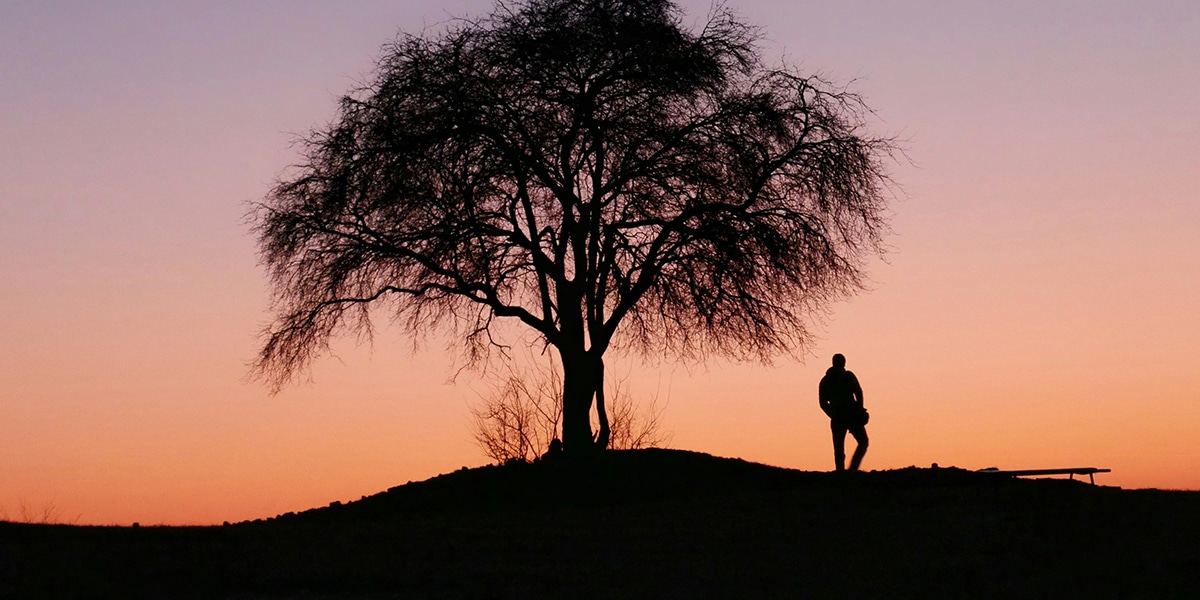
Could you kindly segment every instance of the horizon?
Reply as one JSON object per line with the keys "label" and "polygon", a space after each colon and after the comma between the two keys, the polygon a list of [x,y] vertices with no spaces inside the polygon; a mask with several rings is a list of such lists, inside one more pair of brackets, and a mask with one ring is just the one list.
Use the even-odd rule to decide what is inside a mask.
{"label": "horizon", "polygon": [[[434,32],[452,16],[486,14],[491,0],[360,2],[351,7],[274,0],[247,7],[233,2],[129,3],[101,8],[18,1],[0,8],[0,253],[0,351],[0,519],[53,507],[62,520],[90,524],[206,524],[250,520],[327,505],[488,462],[472,438],[469,407],[489,388],[486,376],[457,370],[443,334],[416,341],[380,324],[372,346],[340,338],[304,379],[271,396],[265,384],[245,380],[271,300],[245,212],[298,157],[293,137],[334,118],[337,99],[369,75],[380,48],[398,33]],[[868,267],[869,289],[821,314],[802,362],[782,355],[770,366],[711,359],[692,365],[611,354],[609,372],[626,381],[637,403],[657,396],[672,447],[811,472],[832,469],[828,422],[817,406],[817,384],[834,353],[843,353],[864,387],[872,443],[862,468],[943,467],[1021,469],[1089,466],[1113,469],[1096,483],[1129,488],[1200,489],[1200,375],[1196,375],[1200,273],[1200,170],[1195,168],[1200,119],[1191,99],[1200,93],[1200,14],[1187,3],[1164,0],[1136,6],[1116,2],[1068,3],[841,2],[798,7],[782,1],[728,3],[745,21],[762,26],[767,60],[788,59],[861,93],[875,114],[873,133],[899,136],[912,162],[895,163],[891,174],[903,191],[892,203],[891,252]],[[687,0],[684,23],[702,22],[710,3]]]}

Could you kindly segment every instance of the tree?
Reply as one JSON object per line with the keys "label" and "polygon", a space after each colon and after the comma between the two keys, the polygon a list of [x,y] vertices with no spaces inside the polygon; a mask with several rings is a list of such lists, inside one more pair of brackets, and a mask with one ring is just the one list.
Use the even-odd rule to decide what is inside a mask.
{"label": "tree", "polygon": [[[535,366],[523,372],[510,366],[507,374],[491,394],[481,398],[481,402],[472,408],[475,439],[487,456],[501,465],[511,460],[532,461],[548,449],[557,436],[562,414],[562,378],[556,369]],[[662,428],[662,410],[657,404],[657,398],[651,398],[640,414],[635,410],[633,400],[623,379],[606,378],[606,397],[612,400],[609,408],[611,433],[608,446],[613,449],[635,449],[659,447],[667,443],[672,435]]]}
{"label": "tree", "polygon": [[[303,162],[277,184],[254,214],[260,252],[272,283],[276,321],[267,331],[255,371],[278,388],[308,366],[334,336],[346,331],[371,332],[371,306],[382,306],[414,336],[443,326],[456,334],[469,361],[483,360],[502,343],[494,336],[499,322],[515,322],[556,351],[562,372],[562,436],[568,453],[606,445],[610,434],[604,399],[604,355],[613,347],[645,356],[700,360],[712,354],[769,361],[778,352],[796,352],[809,338],[806,320],[824,307],[861,289],[863,261],[880,250],[886,225],[887,164],[896,146],[866,131],[868,110],[858,96],[786,66],[767,67],[756,45],[757,30],[720,8],[699,29],[684,28],[680,9],[669,0],[501,0],[490,17],[458,23],[433,38],[403,35],[384,49],[373,81],[342,99],[336,120],[307,137]],[[600,430],[593,436],[589,415],[595,405]]]}

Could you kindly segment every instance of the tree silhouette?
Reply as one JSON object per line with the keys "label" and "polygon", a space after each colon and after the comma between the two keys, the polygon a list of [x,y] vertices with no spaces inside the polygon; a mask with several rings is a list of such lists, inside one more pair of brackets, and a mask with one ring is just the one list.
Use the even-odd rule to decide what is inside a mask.
{"label": "tree silhouette", "polygon": [[[893,142],[866,132],[867,109],[858,96],[785,66],[767,67],[756,45],[758,30],[719,8],[701,28],[685,28],[679,8],[669,0],[503,0],[489,17],[456,23],[435,37],[404,35],[385,47],[373,81],[342,99],[337,119],[305,140],[303,161],[274,188],[253,214],[260,252],[272,283],[276,321],[266,332],[255,371],[278,389],[309,364],[339,332],[371,330],[371,306],[381,305],[412,335],[444,327],[461,337],[466,358],[478,362],[500,343],[493,338],[498,322],[518,322],[557,351],[563,378],[562,440],[567,453],[607,445],[609,434],[603,394],[604,354],[614,347],[646,356],[701,360],[712,353],[743,361],[796,351],[810,338],[805,320],[828,303],[860,290],[864,258],[880,251],[885,224],[886,165],[895,149]],[[593,436],[589,415],[595,405],[600,430]]]}

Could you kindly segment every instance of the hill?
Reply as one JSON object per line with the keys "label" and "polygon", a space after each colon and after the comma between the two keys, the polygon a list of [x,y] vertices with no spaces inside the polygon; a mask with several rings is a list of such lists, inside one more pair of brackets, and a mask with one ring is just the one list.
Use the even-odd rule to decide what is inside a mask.
{"label": "hill", "polygon": [[844,474],[802,472],[684,451],[644,450],[607,453],[584,461],[525,464],[467,469],[395,488],[355,502],[222,527],[78,527],[0,523],[0,597],[389,598],[519,597],[523,598],[936,597],[1200,597],[1200,493],[1110,488],[1065,480],[1021,480],[954,469],[916,469]]}

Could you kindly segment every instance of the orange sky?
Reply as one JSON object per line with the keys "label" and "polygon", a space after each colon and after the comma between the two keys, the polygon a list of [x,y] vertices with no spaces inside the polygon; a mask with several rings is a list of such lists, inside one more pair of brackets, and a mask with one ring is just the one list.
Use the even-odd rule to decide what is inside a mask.
{"label": "orange sky", "polygon": [[[331,119],[337,97],[369,70],[377,48],[400,28],[411,32],[490,5],[486,0],[332,3],[274,2],[130,2],[102,8],[13,1],[0,7],[0,434],[0,517],[54,515],[76,523],[220,523],[324,505],[486,461],[471,438],[469,407],[488,387],[470,373],[448,384],[453,368],[438,339],[413,355],[410,340],[383,329],[371,350],[346,341],[303,382],[275,396],[245,378],[269,299],[243,215],[294,156],[290,135]],[[869,470],[939,463],[967,468],[1107,467],[1100,484],[1200,489],[1200,315],[1199,110],[1200,13],[1191,2],[837,2],[802,6],[781,2],[731,2],[750,21],[767,25],[766,50],[853,85],[879,113],[876,129],[903,137],[913,162],[894,169],[905,195],[894,204],[892,253],[871,267],[872,291],[832,307],[804,364],[783,357],[772,367],[713,361],[693,368],[618,358],[609,369],[627,374],[636,399],[658,395],[673,446],[801,469],[828,469],[832,462],[827,423],[816,404],[815,387],[833,352],[843,352],[864,386],[871,413]],[[691,15],[703,16],[708,2],[685,2]]]}

